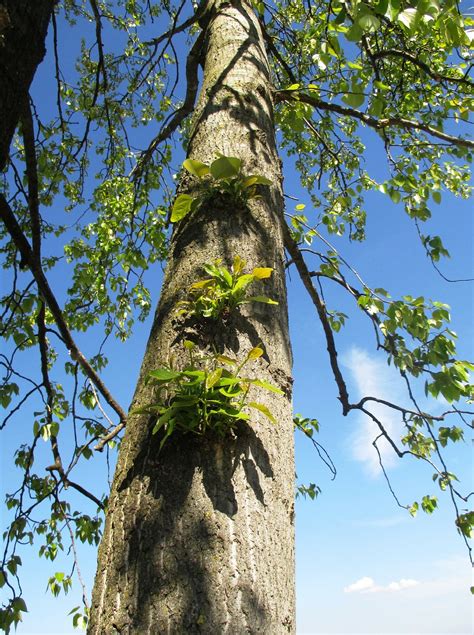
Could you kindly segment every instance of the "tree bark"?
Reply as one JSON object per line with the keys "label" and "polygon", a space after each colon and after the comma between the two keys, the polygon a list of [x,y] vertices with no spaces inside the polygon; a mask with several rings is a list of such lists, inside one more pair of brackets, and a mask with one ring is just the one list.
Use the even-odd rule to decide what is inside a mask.
{"label": "tree bark", "polygon": [[48,26],[55,2],[54,0],[0,0],[0,123],[0,170],[4,169],[8,159],[9,147],[34,75],[46,52],[45,41]]}
{"label": "tree bark", "polygon": [[[268,406],[278,422],[274,426],[262,414],[239,426],[235,435],[224,438],[184,435],[170,438],[161,451],[147,416],[129,416],[112,488],[93,594],[89,634],[267,633],[274,635],[294,632],[294,536],[293,517],[294,483],[293,431],[291,399],[291,354],[288,332],[282,229],[283,211],[280,162],[276,151],[270,76],[265,49],[257,19],[247,2],[211,0],[202,26],[205,30],[203,83],[195,112],[187,156],[209,163],[220,154],[242,158],[244,174],[260,174],[272,179],[272,187],[262,187],[261,197],[240,208],[226,197],[216,197],[193,217],[179,222],[172,237],[168,267],[132,407],[144,406],[153,400],[152,389],[143,382],[148,371],[183,355],[182,339],[190,338],[242,359],[261,341],[267,352],[247,372],[278,385],[285,391],[285,397],[259,391],[255,399]],[[257,266],[271,266],[275,270],[263,293],[279,301],[278,307],[255,303],[217,328],[188,333],[186,324],[177,318],[175,307],[184,289],[202,275],[201,264],[220,258],[229,266],[236,254],[247,260],[248,271]],[[183,178],[182,189],[193,187],[192,179]]]}

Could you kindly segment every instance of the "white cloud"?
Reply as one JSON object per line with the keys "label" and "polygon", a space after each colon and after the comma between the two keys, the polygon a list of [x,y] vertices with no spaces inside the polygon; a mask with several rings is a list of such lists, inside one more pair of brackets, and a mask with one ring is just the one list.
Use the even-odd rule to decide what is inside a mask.
{"label": "white cloud", "polygon": [[[403,402],[403,395],[397,373],[382,360],[357,347],[352,347],[343,358],[343,364],[349,368],[359,398],[369,396],[397,403]],[[369,417],[360,412],[357,422],[357,429],[350,439],[351,445],[351,452],[354,458],[364,464],[369,474],[373,476],[378,476],[381,472],[378,454],[372,444],[380,434],[380,430],[377,424]],[[381,404],[374,402],[370,402],[367,407],[382,423],[388,435],[395,440],[399,439],[402,431],[402,425],[399,413]],[[382,458],[383,464],[386,469],[393,467],[397,461],[396,454],[386,439],[382,438],[376,443]]]}
{"label": "white cloud", "polygon": [[369,577],[363,577],[354,583],[344,588],[344,593],[349,593],[361,591],[366,591],[374,587],[374,580]]}
{"label": "white cloud", "polygon": [[354,583],[348,586],[343,589],[345,593],[352,593],[356,592],[365,593],[396,592],[420,585],[419,581],[412,579],[405,579],[403,578],[398,581],[390,582],[387,586],[376,585],[373,579],[367,576],[360,579]]}

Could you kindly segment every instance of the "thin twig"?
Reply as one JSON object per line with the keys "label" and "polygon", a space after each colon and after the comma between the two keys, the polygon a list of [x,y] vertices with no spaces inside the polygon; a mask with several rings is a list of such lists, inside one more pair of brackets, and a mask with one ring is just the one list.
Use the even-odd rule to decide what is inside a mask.
{"label": "thin twig", "polygon": [[275,91],[275,97],[276,101],[299,102],[305,103],[322,110],[335,113],[357,119],[368,126],[376,130],[383,130],[386,128],[402,128],[408,130],[412,130],[421,131],[454,145],[470,148],[474,148],[474,141],[445,133],[429,125],[400,117],[393,117],[378,119],[352,108],[343,106],[336,104],[323,101],[316,97],[300,91],[279,89]]}

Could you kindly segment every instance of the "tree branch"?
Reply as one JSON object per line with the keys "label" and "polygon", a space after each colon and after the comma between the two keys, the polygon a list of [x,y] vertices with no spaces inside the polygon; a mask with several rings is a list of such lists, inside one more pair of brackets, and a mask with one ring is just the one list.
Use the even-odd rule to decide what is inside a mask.
{"label": "tree branch", "polygon": [[283,101],[292,102],[300,102],[308,104],[319,109],[337,113],[344,116],[348,116],[357,119],[368,126],[376,130],[384,130],[385,128],[396,127],[411,130],[421,131],[454,145],[470,148],[474,149],[474,141],[451,135],[443,132],[431,126],[412,120],[407,119],[400,117],[394,117],[378,119],[350,107],[347,107],[323,101],[316,97],[303,92],[292,90],[275,90],[275,99],[276,103]]}
{"label": "tree branch", "polygon": [[61,472],[60,468],[56,465],[51,465],[45,469],[51,473],[57,471],[59,475],[60,481],[64,486],[66,488],[70,487],[74,489],[93,502],[103,511],[105,510],[104,504],[93,494],[87,490],[81,485],[70,480],[65,474]]}
{"label": "tree branch", "polygon": [[94,446],[94,450],[101,452],[110,440],[116,437],[125,426],[127,422],[122,422],[114,427],[109,433],[102,437],[98,443]]}
{"label": "tree branch", "polygon": [[206,2],[202,2],[194,14],[194,15],[176,27],[177,15],[173,21],[173,26],[169,30],[157,37],[143,43],[146,46],[154,46],[156,47],[165,40],[171,40],[172,37],[177,34],[184,31],[197,22],[203,17],[206,11]]}
{"label": "tree branch", "polygon": [[297,269],[302,281],[314,304],[321,322],[325,334],[330,363],[339,392],[339,401],[341,402],[344,417],[350,410],[349,396],[346,385],[337,361],[337,353],[332,330],[327,318],[325,306],[313,285],[310,273],[296,243],[292,237],[286,224],[284,224],[284,239],[285,247],[289,253]]}
{"label": "tree branch", "polygon": [[152,141],[146,150],[142,153],[130,174],[131,180],[136,180],[140,178],[146,165],[150,160],[158,145],[170,137],[172,134],[184,120],[193,110],[198,89],[198,65],[201,58],[201,50],[204,39],[204,31],[202,31],[192,47],[186,61],[186,93],[184,101],[181,107],[172,115],[170,115],[158,134]]}

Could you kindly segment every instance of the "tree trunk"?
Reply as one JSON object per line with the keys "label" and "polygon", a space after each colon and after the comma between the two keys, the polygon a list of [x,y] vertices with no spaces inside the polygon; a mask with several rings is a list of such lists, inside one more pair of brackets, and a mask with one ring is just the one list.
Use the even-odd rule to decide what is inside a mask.
{"label": "tree trunk", "polygon": [[45,40],[48,26],[54,6],[54,0],[0,0],[0,139],[0,170],[4,170],[8,157],[10,144],[21,114],[24,102],[28,95],[29,88],[36,70],[45,55]]}
{"label": "tree trunk", "polygon": [[280,164],[275,145],[270,75],[258,20],[246,2],[212,0],[205,21],[205,63],[203,84],[194,116],[188,156],[209,163],[218,153],[243,159],[243,173],[264,175],[272,180],[272,187],[262,187],[261,197],[240,208],[221,196],[209,202],[192,218],[181,221],[175,228],[162,292],[133,403],[135,408],[152,402],[152,389],[143,382],[148,371],[167,363],[170,355],[183,356],[182,341],[189,336],[174,308],[184,289],[202,275],[201,264],[220,258],[229,266],[236,254],[247,260],[247,270],[268,265],[276,270],[263,291],[280,302],[277,307],[254,303],[237,315],[231,315],[225,325],[201,333],[201,347],[212,339],[214,348],[243,359],[251,348],[262,342],[267,354],[249,366],[248,373],[282,387],[285,397],[262,391],[255,399],[268,406],[278,422],[274,426],[262,415],[240,424],[235,435],[220,439],[211,435],[202,438],[192,435],[172,436],[159,452],[159,439],[146,416],[130,416],[121,449],[109,503],[93,595],[89,634],[267,633],[273,635],[294,632],[294,531],[293,522],[294,472],[291,391],[291,350],[289,345],[282,233],[283,211]]}

